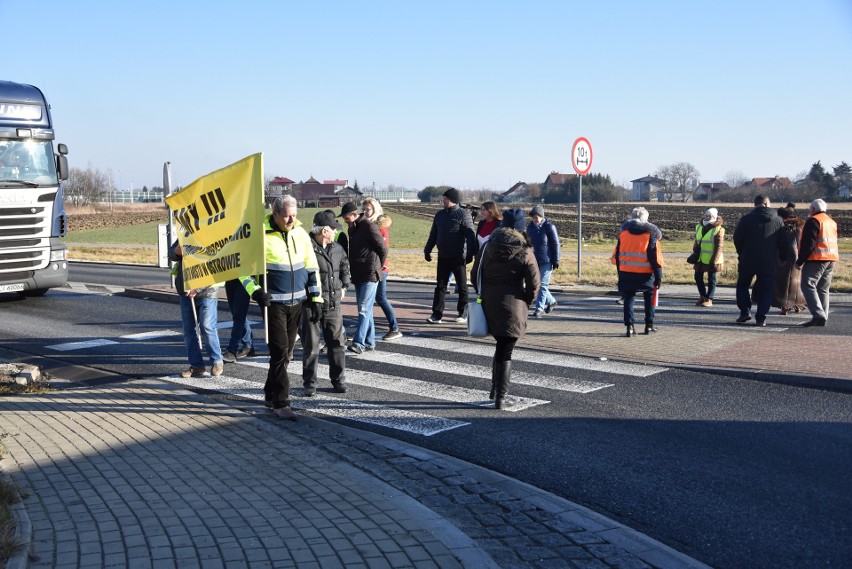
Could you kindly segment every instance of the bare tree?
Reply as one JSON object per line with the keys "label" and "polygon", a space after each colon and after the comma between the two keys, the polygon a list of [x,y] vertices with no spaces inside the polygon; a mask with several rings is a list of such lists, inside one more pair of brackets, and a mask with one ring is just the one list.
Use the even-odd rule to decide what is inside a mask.
{"label": "bare tree", "polygon": [[740,187],[744,185],[749,179],[745,176],[743,172],[739,170],[731,170],[726,173],[724,180],[732,190]]}
{"label": "bare tree", "polygon": [[90,167],[84,170],[77,168],[71,168],[69,172],[69,179],[63,182],[63,187],[66,199],[76,206],[92,204],[98,202],[102,196],[106,194],[110,191],[108,175]]}
{"label": "bare tree", "polygon": [[664,193],[668,202],[674,201],[689,202],[694,201],[694,196],[699,184],[700,173],[694,165],[686,162],[681,162],[673,164],[661,166],[657,170],[654,175],[665,182]]}

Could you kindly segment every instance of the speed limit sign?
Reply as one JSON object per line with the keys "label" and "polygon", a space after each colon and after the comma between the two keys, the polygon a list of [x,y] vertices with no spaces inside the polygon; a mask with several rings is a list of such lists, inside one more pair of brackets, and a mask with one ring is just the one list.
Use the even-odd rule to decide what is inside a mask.
{"label": "speed limit sign", "polygon": [[592,163],[592,148],[590,143],[585,137],[580,137],[574,141],[572,148],[572,165],[577,174],[581,176],[588,174],[591,169]]}

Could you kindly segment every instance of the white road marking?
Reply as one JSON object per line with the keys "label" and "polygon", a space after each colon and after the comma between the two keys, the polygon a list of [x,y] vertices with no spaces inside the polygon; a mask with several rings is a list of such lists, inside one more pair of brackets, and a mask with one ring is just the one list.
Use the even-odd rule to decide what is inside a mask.
{"label": "white road marking", "polygon": [[113,344],[117,344],[119,342],[105,339],[95,339],[86,341],[66,343],[47,346],[45,347],[58,351],[70,351]]}
{"label": "white road marking", "polygon": [[[302,398],[304,392],[299,388],[290,389],[291,396],[300,398],[291,400],[291,408],[311,411],[316,413],[380,426],[426,436],[469,425],[470,423],[363,402],[318,394],[310,398]],[[261,385],[258,383],[226,376],[195,378],[183,378],[177,375],[161,377],[162,380],[192,388],[211,390],[260,402],[264,399]]]}
{"label": "white road marking", "polygon": [[143,340],[148,340],[163,337],[182,336],[182,332],[171,330],[163,330],[159,331],[154,331],[130,334],[121,336],[119,338],[138,341]]}
{"label": "white road marking", "polygon": [[[357,385],[433,399],[480,407],[492,407],[493,403],[488,397],[488,391],[471,389],[447,384],[424,381],[369,371],[355,370],[350,368],[345,371],[346,384]],[[550,401],[510,395],[508,399],[511,404],[502,409],[511,412],[517,412],[536,406],[550,403]],[[302,362],[294,361],[288,365],[288,375],[300,382],[302,375]],[[317,370],[318,378],[329,378],[329,369],[326,364],[319,364]],[[268,370],[268,362],[247,362],[240,360],[240,364]],[[363,355],[358,358],[368,360]],[[380,361],[371,358],[368,361]],[[291,384],[296,382],[291,378]]]}
{"label": "white road marking", "polygon": [[[566,378],[555,378],[513,370],[511,376],[511,383],[527,385],[561,391],[580,393],[587,393],[613,386],[614,384],[577,380]],[[359,359],[367,360],[420,369],[434,369],[436,363],[434,359],[389,352],[374,351],[363,354]],[[490,368],[482,366],[453,362],[445,362],[441,367],[442,372],[490,380],[491,372]]]}
{"label": "white road marking", "polygon": [[[610,373],[635,377],[647,377],[654,374],[664,372],[667,368],[650,365],[635,364],[608,360],[602,361],[593,358],[524,349],[515,349],[513,353],[513,360],[523,361],[558,366]],[[493,344],[487,344],[462,340],[454,341],[409,335],[396,343],[437,350],[443,352],[460,352],[491,357],[494,353]]]}

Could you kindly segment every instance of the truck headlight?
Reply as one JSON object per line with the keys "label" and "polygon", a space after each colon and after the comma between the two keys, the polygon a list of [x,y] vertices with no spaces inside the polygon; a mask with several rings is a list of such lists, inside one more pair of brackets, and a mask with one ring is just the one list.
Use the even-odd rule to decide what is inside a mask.
{"label": "truck headlight", "polygon": [[67,249],[60,249],[58,250],[51,250],[50,257],[50,262],[57,261],[62,261],[66,260],[66,255]]}

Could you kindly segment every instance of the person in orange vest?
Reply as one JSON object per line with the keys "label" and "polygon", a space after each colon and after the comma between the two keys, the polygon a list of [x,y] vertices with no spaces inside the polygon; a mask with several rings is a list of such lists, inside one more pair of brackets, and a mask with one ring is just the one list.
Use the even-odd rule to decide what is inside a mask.
{"label": "person in orange vest", "polygon": [[616,246],[611,259],[612,263],[616,265],[618,272],[618,288],[624,299],[623,311],[627,337],[635,336],[634,302],[636,293],[642,291],[644,300],[645,320],[644,334],[657,332],[654,322],[655,311],[654,300],[654,292],[660,287],[662,279],[663,257],[659,242],[662,238],[662,233],[656,225],[648,222],[648,212],[643,206],[632,209],[631,218],[622,224]]}
{"label": "person in orange vest", "polygon": [[835,263],[840,260],[839,255],[837,235],[837,224],[827,213],[827,203],[821,199],[816,199],[810,205],[810,216],[804,226],[796,265],[802,269],[801,282],[802,292],[813,319],[802,325],[806,327],[816,326],[821,327],[826,326],[829,310],[829,292]]}

